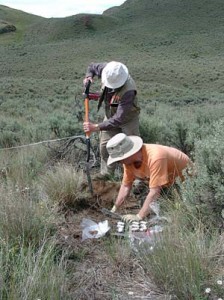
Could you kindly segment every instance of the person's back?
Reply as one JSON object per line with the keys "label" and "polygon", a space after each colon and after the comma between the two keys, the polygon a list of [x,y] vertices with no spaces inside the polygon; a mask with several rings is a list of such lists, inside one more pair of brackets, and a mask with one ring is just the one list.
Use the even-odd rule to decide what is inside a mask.
{"label": "person's back", "polygon": [[193,164],[188,156],[179,150],[171,147],[154,144],[143,144],[143,140],[137,136],[128,136],[123,133],[119,133],[110,139],[107,144],[107,148],[109,156],[107,164],[110,165],[116,162],[122,162],[124,171],[122,183],[113,207],[110,211],[115,212],[129,196],[135,179],[146,179],[149,183],[149,191],[140,210],[136,215],[130,214],[124,215],[123,218],[126,222],[143,220],[150,212],[151,208],[151,204],[159,198],[162,188],[173,184],[177,177],[184,179],[182,172]]}
{"label": "person's back", "polygon": [[123,184],[129,184],[133,182],[134,178],[149,179],[149,187],[164,186],[168,186],[174,183],[175,179],[179,176],[183,180],[184,178],[182,174],[183,169],[185,169],[190,160],[188,156],[179,150],[175,148],[161,145],[153,144],[143,144],[142,149],[142,155],[143,159],[140,168],[135,168],[134,164],[130,165],[124,165],[124,169]]}

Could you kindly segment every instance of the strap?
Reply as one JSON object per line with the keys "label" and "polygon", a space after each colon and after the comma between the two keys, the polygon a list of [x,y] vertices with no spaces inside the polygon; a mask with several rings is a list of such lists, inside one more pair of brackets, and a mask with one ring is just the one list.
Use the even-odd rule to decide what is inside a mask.
{"label": "strap", "polygon": [[106,93],[108,89],[107,87],[104,87],[103,91],[99,99],[98,105],[97,108],[97,113],[101,107],[103,102],[105,98]]}

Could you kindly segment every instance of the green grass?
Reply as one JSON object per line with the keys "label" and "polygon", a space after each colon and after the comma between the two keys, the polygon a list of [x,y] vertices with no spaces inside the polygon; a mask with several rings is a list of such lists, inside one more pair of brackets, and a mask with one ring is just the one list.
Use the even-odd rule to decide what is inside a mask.
{"label": "green grass", "polygon": [[[223,136],[221,128],[224,115],[224,62],[223,21],[224,11],[223,0],[156,0],[127,0],[123,5],[106,11],[101,15],[80,14],[66,18],[54,18],[48,19],[32,15],[0,5],[0,18],[16,26],[18,31],[0,35],[0,193],[0,226],[0,259],[1,275],[0,282],[5,284],[1,292],[1,299],[70,299],[78,299],[96,297],[107,299],[127,299],[134,283],[136,294],[143,296],[157,290],[175,295],[181,299],[203,300],[208,299],[203,290],[209,286],[217,297],[223,297],[223,286],[216,287],[216,281],[223,278],[223,234],[218,234],[214,227],[222,229],[223,169]],[[70,146],[71,153],[62,151],[64,144],[50,145],[51,149],[41,145],[18,150],[2,151],[3,148],[57,138],[82,134],[82,119],[84,115],[83,90],[82,82],[89,62],[120,60],[127,65],[137,85],[139,102],[142,109],[140,119],[141,134],[145,142],[166,144],[177,147],[190,155],[197,165],[199,176],[187,183],[181,194],[184,200],[184,206],[172,206],[165,211],[172,217],[173,223],[167,230],[163,242],[152,255],[137,259],[126,241],[107,239],[84,244],[72,243],[74,232],[55,235],[56,228],[66,230],[68,225],[65,219],[60,227],[56,221],[63,216],[56,213],[55,206],[60,203],[67,207],[75,205],[81,198],[82,173],[76,173],[74,166],[85,163],[85,150]],[[90,116],[93,121],[102,121],[103,109],[97,114],[97,103],[90,102]],[[100,82],[96,79],[91,88],[94,92],[100,89]],[[96,135],[91,135],[94,148],[98,152]],[[81,217],[77,212],[74,216],[76,227]],[[55,165],[57,156],[61,158],[60,165]],[[69,251],[66,256],[60,254],[64,250]],[[152,279],[157,286],[150,286]],[[61,242],[56,247],[55,239]]]}
{"label": "green grass", "polygon": [[6,44],[14,42],[18,43],[23,42],[24,38],[24,35],[27,29],[31,24],[43,19],[45,19],[39,16],[33,15],[14,9],[10,8],[6,6],[0,5],[0,19],[7,22],[12,23],[15,27],[16,25],[16,31],[12,33],[2,34],[0,37],[1,44]]}
{"label": "green grass", "polygon": [[[177,211],[173,210],[172,223],[162,234],[161,238],[157,240],[154,250],[149,253],[147,246],[139,250],[139,256],[142,263],[149,274],[154,280],[158,286],[163,287],[164,291],[171,295],[175,295],[177,299],[207,299],[204,293],[206,287],[215,285],[217,278],[223,278],[223,273],[221,265],[223,265],[223,255],[220,262],[217,258],[222,251],[222,239],[218,233],[207,231],[200,222],[200,220],[196,220],[186,209]],[[217,296],[221,297],[224,291],[222,288]],[[193,233],[191,227],[194,222],[194,228]]]}
{"label": "green grass", "polygon": [[9,245],[1,246],[0,253],[1,284],[0,299],[6,299],[59,299],[64,298],[69,299],[69,294],[66,285],[67,284],[65,270],[65,264],[64,256],[55,263],[55,258],[57,254],[54,243],[46,240],[44,240],[41,247],[37,250],[30,245],[28,248],[21,243],[18,248],[14,247],[8,248]]}
{"label": "green grass", "polygon": [[80,199],[84,199],[86,195],[85,196],[81,188],[85,181],[83,172],[77,172],[72,166],[66,165],[57,165],[54,169],[50,170],[41,178],[42,184],[46,194],[53,203],[58,204],[63,208],[72,207],[77,208],[79,205]]}

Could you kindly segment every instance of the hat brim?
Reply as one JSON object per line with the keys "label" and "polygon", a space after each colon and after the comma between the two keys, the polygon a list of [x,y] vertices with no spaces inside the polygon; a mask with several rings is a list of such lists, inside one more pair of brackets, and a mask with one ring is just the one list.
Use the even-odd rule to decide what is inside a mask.
{"label": "hat brim", "polygon": [[107,164],[108,166],[116,162],[120,161],[129,157],[138,152],[141,148],[143,144],[143,141],[141,137],[137,136],[128,136],[133,142],[133,148],[122,156],[114,158],[113,159],[110,155],[107,161]]}
{"label": "hat brim", "polygon": [[102,73],[102,81],[103,85],[107,87],[107,88],[114,89],[118,88],[123,86],[127,80],[129,76],[129,74],[125,74],[125,76],[121,79],[123,80],[120,80],[112,85],[108,82],[106,76],[105,77],[104,73]]}

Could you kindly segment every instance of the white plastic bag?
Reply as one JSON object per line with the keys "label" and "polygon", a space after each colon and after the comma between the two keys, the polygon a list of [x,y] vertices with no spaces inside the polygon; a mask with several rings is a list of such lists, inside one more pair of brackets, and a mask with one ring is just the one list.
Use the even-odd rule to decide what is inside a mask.
{"label": "white plastic bag", "polygon": [[102,221],[104,222],[99,222],[98,224],[90,219],[88,219],[84,218],[81,223],[82,233],[82,241],[83,241],[89,238],[89,239],[98,238],[104,236],[110,229],[109,225],[108,224],[108,220]]}
{"label": "white plastic bag", "polygon": [[136,252],[137,252],[141,249],[149,253],[153,251],[156,244],[157,243],[160,241],[161,235],[163,231],[163,227],[158,225],[154,225],[156,226],[151,227],[145,232],[130,232],[129,235],[130,244],[132,249]]}

